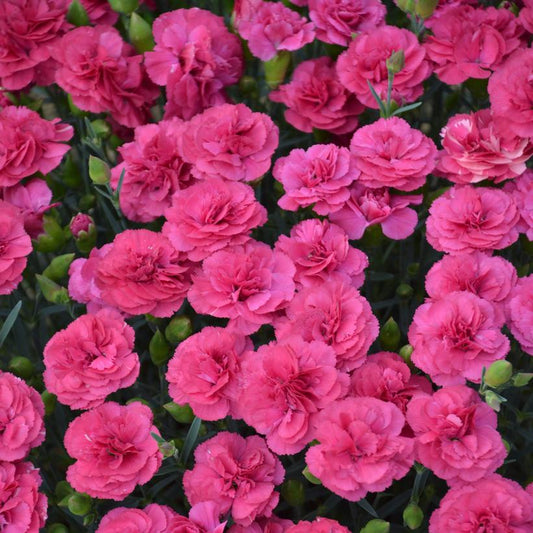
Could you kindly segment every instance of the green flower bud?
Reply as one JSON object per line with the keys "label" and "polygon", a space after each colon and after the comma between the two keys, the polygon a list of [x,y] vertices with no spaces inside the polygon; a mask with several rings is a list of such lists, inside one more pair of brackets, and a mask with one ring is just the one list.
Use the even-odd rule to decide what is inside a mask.
{"label": "green flower bud", "polygon": [[407,299],[411,297],[413,294],[413,289],[409,284],[403,283],[398,286],[396,290],[396,294],[401,298]]}
{"label": "green flower bud", "polygon": [[486,402],[494,411],[499,412],[502,401],[505,401],[505,398],[502,397],[493,391],[489,390],[484,393],[485,402]]}
{"label": "green flower bud", "polygon": [[404,524],[412,530],[419,528],[422,523],[424,518],[424,514],[421,508],[415,503],[411,502],[404,510],[403,515]]}
{"label": "green flower bud", "polygon": [[67,276],[70,265],[75,257],[75,253],[68,253],[55,257],[48,266],[43,272],[43,276],[54,281],[58,281],[63,278]]}
{"label": "green flower bud", "polygon": [[96,202],[96,196],[93,194],[88,193],[90,194],[86,194],[81,197],[79,203],[79,207],[80,211],[86,211],[90,209],[95,206]]}
{"label": "green flower bud", "polygon": [[82,5],[79,0],[72,0],[67,12],[67,21],[76,26],[86,26],[90,24],[90,21],[87,13],[85,9]]}
{"label": "green flower bud", "polygon": [[380,519],[374,519],[369,521],[363,529],[361,529],[360,533],[389,533],[390,529],[390,523]]}
{"label": "green flower bud", "polygon": [[30,378],[33,376],[35,369],[33,364],[27,357],[19,356],[14,356],[10,361],[8,366],[8,370],[12,373],[20,378],[25,380]]}
{"label": "green flower bud", "polygon": [[526,385],[530,382],[533,377],[533,373],[518,373],[513,377],[512,382],[515,387],[521,387]]}
{"label": "green flower bud", "polygon": [[180,405],[173,402],[170,402],[163,405],[163,408],[171,415],[173,419],[180,423],[185,424],[190,424],[194,420],[195,416],[190,406],[187,404]]}
{"label": "green flower bud", "polygon": [[401,337],[401,333],[398,325],[392,316],[387,321],[383,326],[379,335],[380,344],[382,349],[388,351],[395,351],[398,347]]}
{"label": "green flower bud", "polygon": [[167,340],[171,343],[176,344],[181,341],[189,337],[192,333],[193,329],[191,321],[189,317],[182,315],[183,316],[178,316],[172,319],[168,325],[165,330],[165,336]]}
{"label": "green flower bud", "polygon": [[415,14],[422,18],[422,19],[426,19],[430,17],[433,13],[438,3],[438,0],[418,0],[415,6],[415,11],[414,9]]}
{"label": "green flower bud", "polygon": [[319,479],[310,472],[308,466],[306,466],[302,472],[303,476],[311,483],[315,485],[321,485],[322,483],[320,479]]}
{"label": "green flower bud", "polygon": [[132,403],[138,402],[142,404],[147,406],[147,407],[151,408],[151,406],[149,402],[145,399],[140,397],[135,397],[130,399],[125,403],[128,405]]}
{"label": "green flower bud", "polygon": [[149,352],[153,363],[158,366],[162,365],[167,362],[170,357],[171,353],[170,347],[161,331],[157,330],[150,341],[149,346]]}
{"label": "green flower bud", "polygon": [[89,495],[82,493],[73,493],[68,499],[67,507],[71,513],[77,516],[84,516],[90,511],[92,503],[92,499]]}
{"label": "green flower bud", "polygon": [[72,188],[79,188],[83,182],[78,168],[71,154],[72,153],[68,153],[65,158],[64,164],[62,168],[61,177],[62,181],[67,187]]}
{"label": "green flower bud", "polygon": [[407,13],[411,13],[414,11],[415,7],[415,1],[413,0],[396,0],[396,4],[403,12]]}
{"label": "green flower bud", "polygon": [[130,21],[129,32],[129,37],[137,52],[142,53],[153,50],[155,43],[153,37],[152,29],[150,24],[144,20],[141,16],[136,13],[132,13]]}
{"label": "green flower bud", "polygon": [[411,356],[414,350],[412,345],[408,344],[402,346],[399,351],[398,353],[407,364],[411,364]]}
{"label": "green flower bud", "polygon": [[257,90],[258,87],[256,79],[251,76],[245,75],[240,78],[238,85],[240,92],[244,94],[254,94]]}
{"label": "green flower bud", "polygon": [[35,275],[36,278],[42,293],[45,299],[49,302],[57,304],[68,304],[70,300],[67,289],[59,285],[53,281],[44,276],[40,275]]}
{"label": "green flower bud", "polygon": [[69,533],[69,529],[63,524],[59,523],[54,523],[47,527],[46,531],[48,532],[46,533]]}
{"label": "green flower bud", "polygon": [[98,137],[107,138],[111,132],[111,128],[109,124],[105,120],[101,119],[97,119],[92,121],[91,120],[91,125],[95,133]]}
{"label": "green flower bud", "polygon": [[129,14],[136,10],[138,6],[138,0],[108,0],[111,7],[114,11],[124,14]]}
{"label": "green flower bud", "polygon": [[286,502],[291,506],[296,507],[300,506],[304,504],[306,499],[305,496],[305,491],[303,483],[300,481],[295,479],[291,479],[282,484],[281,490],[281,494]]}
{"label": "green flower bud", "polygon": [[404,68],[405,64],[405,54],[403,50],[399,50],[392,53],[390,57],[386,61],[386,66],[388,71],[394,74],[398,73]]}
{"label": "green flower bud", "polygon": [[33,242],[35,250],[45,253],[58,251],[64,244],[66,240],[63,229],[58,223],[52,215],[43,215],[43,231]]}
{"label": "green flower bud", "polygon": [[56,395],[53,394],[46,390],[41,394],[41,396],[45,409],[45,415],[47,416],[51,415],[54,411],[57,403],[57,399]]}
{"label": "green flower bud", "polygon": [[407,268],[407,271],[408,275],[413,277],[417,276],[418,273],[420,268],[420,263],[410,263]]}
{"label": "green flower bud", "polygon": [[285,50],[280,50],[275,57],[263,63],[265,75],[265,81],[270,89],[275,89],[283,82],[292,57],[290,52]]}
{"label": "green flower bud", "polygon": [[57,499],[60,500],[65,498],[71,495],[74,491],[73,489],[67,481],[63,480],[61,481],[60,481],[56,484],[54,493]]}
{"label": "green flower bud", "polygon": [[497,360],[492,363],[489,367],[484,376],[484,380],[486,384],[492,387],[497,387],[502,385],[508,382],[511,378],[513,373],[513,369],[512,365],[509,361],[503,360]]}
{"label": "green flower bud", "polygon": [[91,155],[89,158],[89,177],[95,184],[100,185],[104,185],[108,183],[110,179],[111,173],[110,169],[106,162],[101,159]]}

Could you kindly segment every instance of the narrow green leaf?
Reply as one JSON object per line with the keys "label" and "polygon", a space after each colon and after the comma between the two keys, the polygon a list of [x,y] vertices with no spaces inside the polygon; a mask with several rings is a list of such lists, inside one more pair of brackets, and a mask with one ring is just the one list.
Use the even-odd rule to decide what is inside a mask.
{"label": "narrow green leaf", "polygon": [[422,102],[417,102],[415,103],[401,107],[394,111],[391,116],[395,116],[404,112],[406,112],[417,108],[422,105]]}
{"label": "narrow green leaf", "polygon": [[364,498],[355,503],[363,509],[368,513],[375,518],[379,518],[378,514],[377,513],[370,503]]}
{"label": "narrow green leaf", "polygon": [[182,452],[180,457],[183,464],[186,464],[191,453],[197,440],[202,420],[196,416],[190,427],[185,439]]}
{"label": "narrow green leaf", "polygon": [[0,347],[2,346],[6,338],[13,326],[17,318],[20,311],[22,305],[22,301],[19,301],[15,306],[10,312],[0,330]]}
{"label": "narrow green leaf", "polygon": [[369,89],[379,106],[379,108],[382,114],[386,114],[386,110],[385,106],[383,102],[373,87],[371,83],[367,79],[367,82]]}

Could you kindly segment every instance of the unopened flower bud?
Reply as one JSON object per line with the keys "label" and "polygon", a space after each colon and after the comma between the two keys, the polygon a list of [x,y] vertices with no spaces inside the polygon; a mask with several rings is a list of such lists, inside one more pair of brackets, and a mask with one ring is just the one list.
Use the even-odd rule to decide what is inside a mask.
{"label": "unopened flower bud", "polygon": [[180,423],[189,424],[193,421],[195,416],[190,406],[187,404],[180,405],[173,402],[170,402],[163,405],[163,408],[171,415],[173,419]]}
{"label": "unopened flower bud", "polygon": [[492,387],[497,387],[502,385],[506,383],[510,380],[512,376],[513,370],[512,364],[508,361],[504,360],[499,360],[493,362],[489,367],[485,373],[484,380],[486,384]]}
{"label": "unopened flower bud", "polygon": [[530,382],[533,377],[533,373],[518,373],[513,377],[512,382],[515,387],[522,387],[526,385]]}
{"label": "unopened flower bud", "polygon": [[398,351],[399,354],[405,362],[405,363],[410,364],[411,362],[411,357],[414,350],[413,346],[409,344],[406,344],[400,348],[399,353]]}
{"label": "unopened flower bud", "polygon": [[406,299],[410,298],[414,292],[412,287],[409,284],[403,283],[398,286],[396,290],[396,294],[401,298]]}
{"label": "unopened flower bud", "polygon": [[97,234],[96,227],[93,218],[83,213],[79,213],[71,219],[69,227],[75,242],[77,248],[83,253],[88,254],[93,249],[96,244]]}
{"label": "unopened flower bud", "polygon": [[414,11],[416,15],[417,15],[423,19],[429,18],[433,13],[438,3],[438,0],[417,0]]}
{"label": "unopened flower bud", "polygon": [[412,530],[418,529],[422,523],[424,518],[424,514],[421,508],[415,503],[411,502],[404,510],[403,515],[404,524]]}
{"label": "unopened flower bud", "polygon": [[403,12],[407,13],[411,13],[414,11],[415,7],[415,0],[396,0],[396,4]]}
{"label": "unopened flower bud", "polygon": [[75,253],[69,253],[55,257],[43,272],[44,276],[54,281],[58,281],[67,276],[70,265],[75,257]]}
{"label": "unopened flower bud", "polygon": [[42,400],[45,408],[45,415],[47,416],[51,415],[54,411],[57,403],[57,397],[53,394],[46,390],[40,395]]}
{"label": "unopened flower bud", "polygon": [[380,519],[374,519],[369,521],[363,529],[361,529],[360,533],[389,533],[390,529],[390,523]]}
{"label": "unopened flower bud", "polygon": [[184,315],[173,318],[168,325],[165,330],[165,336],[167,340],[171,343],[176,344],[180,342],[189,337],[192,333],[193,329],[191,321],[189,317]]}
{"label": "unopened flower bud", "polygon": [[285,501],[291,506],[296,507],[303,505],[305,502],[305,493],[304,486],[301,481],[294,479],[290,479],[283,484],[281,489],[281,493]]}
{"label": "unopened flower bud", "polygon": [[275,89],[283,82],[291,60],[291,53],[285,50],[283,50],[278,52],[276,56],[264,63],[265,80],[270,89]]}
{"label": "unopened flower bud", "polygon": [[45,253],[57,251],[59,249],[65,244],[65,235],[62,227],[58,223],[53,216],[44,214],[43,219],[43,232],[33,241],[35,250]]}
{"label": "unopened flower bud", "polygon": [[100,185],[104,185],[108,183],[111,175],[110,169],[106,162],[99,158],[91,155],[89,158],[89,177],[95,184]]}
{"label": "unopened flower bud", "polygon": [[18,377],[26,380],[32,377],[34,373],[35,369],[33,364],[27,357],[21,356],[14,356],[10,361],[8,366],[8,370],[12,373]]}
{"label": "unopened flower bud", "polygon": [[401,333],[398,324],[391,316],[383,326],[379,335],[380,344],[382,349],[388,351],[395,351],[399,344],[401,337]]}
{"label": "unopened flower bud", "polygon": [[35,275],[36,278],[42,293],[45,299],[49,302],[57,304],[66,304],[70,302],[69,294],[66,288],[59,285],[53,281],[44,276],[40,275]]}
{"label": "unopened flower bud", "polygon": [[79,0],[72,0],[69,6],[67,13],[67,21],[76,26],[85,26],[91,24],[87,13],[85,9]]}
{"label": "unopened flower bud", "polygon": [[89,512],[91,508],[92,500],[90,496],[86,494],[82,493],[74,493],[69,497],[67,507],[71,513],[77,516],[84,516]]}
{"label": "unopened flower bud", "polygon": [[303,476],[311,483],[315,485],[321,485],[322,483],[320,479],[319,479],[310,472],[308,466],[306,466],[302,472]]}
{"label": "unopened flower bud", "polygon": [[392,53],[390,57],[386,60],[386,64],[387,70],[395,74],[399,73],[404,67],[405,63],[405,54],[403,50],[399,50]]}
{"label": "unopened flower bud", "polygon": [[123,14],[127,14],[131,13],[137,9],[139,2],[138,0],[108,0],[111,7],[115,11]]}
{"label": "unopened flower bud", "polygon": [[129,32],[130,41],[134,46],[138,53],[142,53],[153,50],[155,43],[153,37],[152,29],[149,23],[136,13],[132,13],[130,21]]}
{"label": "unopened flower bud", "polygon": [[58,523],[54,523],[47,527],[46,532],[49,533],[69,533],[69,529],[64,524]]}
{"label": "unopened flower bud", "polygon": [[161,331],[157,330],[150,341],[149,346],[149,352],[153,363],[158,366],[162,365],[168,361],[171,352],[170,347]]}

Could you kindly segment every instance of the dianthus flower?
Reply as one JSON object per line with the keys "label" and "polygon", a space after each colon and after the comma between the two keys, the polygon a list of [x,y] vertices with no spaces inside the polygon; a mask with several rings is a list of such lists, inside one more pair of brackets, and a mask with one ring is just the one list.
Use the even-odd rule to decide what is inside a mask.
{"label": "dianthus flower", "polygon": [[519,177],[505,184],[504,189],[512,198],[518,209],[519,215],[519,220],[515,228],[521,233],[525,233],[529,240],[533,240],[533,170],[528,169]]}
{"label": "dianthus flower", "polygon": [[533,275],[524,278],[520,278],[511,292],[507,301],[505,310],[506,314],[506,323],[512,334],[520,344],[521,348],[528,354],[533,355],[533,332],[532,328],[533,320]]}

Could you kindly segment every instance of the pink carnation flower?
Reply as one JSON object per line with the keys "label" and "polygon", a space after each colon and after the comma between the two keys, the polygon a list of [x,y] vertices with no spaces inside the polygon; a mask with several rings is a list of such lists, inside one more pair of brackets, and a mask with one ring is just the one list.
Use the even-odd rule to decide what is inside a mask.
{"label": "pink carnation flower", "polygon": [[426,222],[426,237],[430,245],[437,250],[455,254],[480,250],[489,251],[508,247],[518,239],[518,232],[516,225],[519,219],[519,212],[510,194],[498,189],[481,187],[475,188],[469,185],[454,186],[434,201],[429,211],[430,215]]}
{"label": "pink carnation flower", "polygon": [[477,392],[464,385],[443,387],[432,395],[424,395],[413,398],[408,405],[406,418],[415,435],[415,453],[418,461],[431,470],[439,477],[446,480],[450,486],[474,482],[490,474],[502,465],[507,453],[501,437],[497,430],[497,415],[491,407],[482,401]]}
{"label": "pink carnation flower", "polygon": [[489,109],[485,109],[469,114],[457,114],[450,118],[446,126],[441,130],[442,143],[444,150],[440,152],[437,168],[437,172],[451,181],[462,184],[475,183],[488,179],[498,183],[515,177],[523,173],[526,169],[525,163],[533,153],[533,146],[528,139],[521,138],[517,136],[503,135],[496,129]]}
{"label": "pink carnation flower", "polygon": [[441,501],[440,506],[431,516],[429,526],[429,533],[453,532],[475,533],[483,531],[527,533],[533,530],[533,495],[527,492],[516,482],[502,477],[496,474],[492,474],[476,482],[462,485],[451,488]]}
{"label": "pink carnation flower", "polygon": [[200,182],[182,191],[177,191],[172,200],[172,206],[164,212],[167,219],[162,231],[177,250],[185,252],[191,261],[201,261],[214,252],[231,245],[243,244],[250,239],[251,230],[264,224],[267,219],[266,209],[256,200],[254,190],[244,183],[227,181],[219,178],[212,178]]}
{"label": "pink carnation flower", "polygon": [[309,17],[315,23],[317,39],[330,44],[336,44],[342,46],[348,46],[352,39],[352,35],[360,32],[371,31],[385,23],[386,7],[380,0],[309,0]]}
{"label": "pink carnation flower", "polygon": [[83,110],[95,113],[110,112],[113,119],[121,125],[132,128],[147,122],[150,107],[159,93],[158,89],[148,80],[142,64],[143,57],[135,54],[132,46],[124,42],[117,29],[104,25],[99,25],[94,27],[86,26],[73,29],[66,34],[55,47],[55,56],[61,65],[56,74],[56,83],[65,91],[69,93],[74,104]]}
{"label": "pink carnation flower", "polygon": [[191,265],[184,256],[174,249],[168,239],[161,234],[143,229],[127,230],[117,235],[106,254],[97,262],[95,278],[96,284],[101,293],[101,299],[109,305],[131,315],[148,313],[158,317],[170,317],[182,304],[190,285],[190,275]]}
{"label": "pink carnation flower", "polygon": [[369,81],[378,95],[382,100],[386,100],[387,93],[388,77],[386,62],[394,52],[404,51],[405,63],[399,73],[395,74],[392,89],[392,99],[400,105],[415,101],[423,92],[422,82],[430,76],[432,71],[426,56],[424,48],[420,45],[416,36],[408,30],[390,26],[382,26],[358,35],[350,44],[348,50],[342,53],[337,60],[337,71],[340,80],[347,89],[357,95],[358,99],[366,106],[373,109],[378,109],[378,105],[368,87]]}
{"label": "pink carnation flower", "polygon": [[437,150],[433,141],[418,130],[413,128],[403,119],[396,117],[381,119],[367,126],[360,128],[354,133],[350,145],[350,150],[354,157],[355,166],[361,173],[357,181],[364,186],[372,188],[391,187],[404,191],[412,191],[424,185],[427,175],[432,172],[436,162]]}
{"label": "pink carnation flower", "polygon": [[532,327],[533,323],[533,275],[524,278],[520,278],[510,294],[506,304],[506,322],[512,334],[520,344],[522,350],[533,356],[533,331]]}
{"label": "pink carnation flower", "polygon": [[525,233],[529,240],[533,240],[533,170],[528,169],[519,177],[505,184],[504,189],[512,198],[518,209],[520,218],[515,228],[521,233]]}
{"label": "pink carnation flower", "polygon": [[[314,25],[296,12],[279,2],[264,2],[260,0],[238,0],[235,10],[234,23],[237,30],[241,37],[247,41],[251,53],[263,61],[271,60],[280,50],[294,51],[313,41],[315,36]],[[245,12],[247,16],[242,16]]]}
{"label": "pink carnation flower", "polygon": [[391,194],[388,188],[370,189],[356,182],[351,186],[349,198],[341,209],[329,215],[330,220],[344,229],[350,239],[361,239],[367,227],[377,224],[380,224],[384,234],[389,238],[397,240],[407,238],[413,233],[418,220],[417,212],[407,206],[412,204],[419,205],[422,201],[422,195],[399,195]]}
{"label": "pink carnation flower", "polygon": [[229,533],[285,533],[289,527],[293,525],[292,521],[286,519],[282,519],[272,514],[269,518],[261,517],[256,520],[247,526],[244,526],[236,524],[232,525],[227,531]]}
{"label": "pink carnation flower", "polygon": [[220,514],[219,506],[214,501],[205,501],[193,505],[189,512],[189,518],[178,514],[175,514],[170,521],[169,526],[165,533],[222,533],[224,532],[227,521],[221,522],[219,518]]}
{"label": "pink carnation flower", "polygon": [[355,168],[353,160],[347,148],[340,148],[333,144],[311,146],[308,150],[298,149],[293,149],[288,156],[280,158],[276,161],[273,171],[273,175],[276,180],[283,184],[285,193],[278,201],[278,205],[283,209],[295,211],[300,207],[307,207],[313,205],[313,210],[319,214],[325,215],[339,210],[350,196],[349,187],[359,176],[359,171]]}
{"label": "pink carnation flower", "polygon": [[0,461],[0,524],[6,532],[21,533],[38,533],[44,525],[47,517],[47,497],[38,491],[42,481],[38,470],[29,462],[6,462]]}
{"label": "pink carnation flower", "polygon": [[230,318],[229,326],[243,334],[250,334],[258,330],[261,325],[271,322],[276,312],[286,306],[293,296],[295,288],[293,279],[295,268],[291,260],[283,253],[271,250],[266,244],[251,240],[243,245],[229,247],[214,253],[204,260],[201,271],[193,277],[193,283],[188,295],[188,300],[196,312],[223,318]]}
{"label": "pink carnation flower", "polygon": [[169,507],[152,503],[142,510],[133,508],[120,507],[113,509],[103,516],[96,533],[115,533],[119,531],[128,531],[128,533],[167,533],[171,519],[177,514]]}
{"label": "pink carnation flower", "polygon": [[342,228],[325,220],[310,219],[300,222],[291,229],[290,236],[280,235],[275,245],[275,249],[284,253],[293,261],[296,268],[294,279],[298,288],[312,286],[317,286],[334,279],[342,280],[358,288],[364,284],[364,270],[368,265],[368,258],[365,253],[349,245],[348,237]]}
{"label": "pink carnation flower", "polygon": [[305,521],[300,521],[286,530],[286,533],[351,533],[348,529],[340,524],[336,521],[328,518],[318,517],[313,522]]}
{"label": "pink carnation flower", "polygon": [[6,202],[0,200],[0,295],[5,294],[10,294],[22,280],[22,275],[27,263],[27,257],[32,251],[31,239],[24,229],[23,220],[22,216],[17,208]]}
{"label": "pink carnation flower", "polygon": [[133,351],[134,339],[134,331],[115,310],[103,309],[94,314],[83,315],[70,323],[67,328],[54,334],[45,347],[44,352],[45,371],[43,376],[47,389],[58,397],[60,402],[74,409],[89,409],[102,404],[110,393],[131,386],[138,376],[140,367],[138,355]]}
{"label": "pink carnation flower", "polygon": [[507,58],[505,62],[496,69],[489,79],[488,90],[494,122],[498,127],[503,135],[513,138],[517,136],[527,138],[533,137],[533,86],[529,80],[533,69],[533,49],[527,48],[517,50]]}
{"label": "pink carnation flower", "polygon": [[180,9],[162,14],[154,21],[153,32],[156,45],[153,51],[145,53],[146,67],[148,74],[154,83],[167,87],[167,97],[166,116],[176,116],[188,120],[198,113],[209,107],[223,103],[226,99],[222,92],[224,88],[237,82],[241,76],[243,70],[242,49],[238,37],[230,33],[221,17],[203,9]]}
{"label": "pink carnation flower", "polygon": [[57,118],[50,121],[41,118],[36,112],[24,107],[9,106],[0,110],[0,186],[5,187],[13,186],[26,177],[39,172],[46,174],[56,168],[60,163],[64,154],[71,148],[63,142],[70,140],[73,134],[72,126],[62,123]]}
{"label": "pink carnation flower", "polygon": [[258,436],[243,437],[237,434],[226,432],[221,432],[195,448],[195,465],[193,469],[185,472],[183,482],[186,497],[193,506],[200,502],[211,501],[219,506],[220,513],[224,514],[231,511],[231,515],[235,523],[246,526],[252,523],[257,517],[270,516],[279,499],[279,493],[274,491],[274,487],[282,482],[284,477],[284,469],[278,458],[269,451],[264,440]]}
{"label": "pink carnation flower", "polygon": [[413,443],[412,439],[400,436],[406,420],[396,405],[373,398],[350,398],[335,402],[319,413],[316,419],[315,438],[320,442],[309,449],[306,455],[306,462],[311,473],[322,481],[323,485],[336,494],[350,501],[358,501],[369,492],[380,492],[389,487],[393,481],[404,477],[414,463]]}
{"label": "pink carnation flower", "polygon": [[[39,394],[34,388],[27,385],[24,381],[10,373],[0,371],[0,461],[17,461],[25,458],[32,448],[39,446],[45,438],[45,429],[43,420],[44,412],[44,406]],[[1,516],[1,502],[0,504],[0,518]],[[4,501],[0,496],[0,502]]]}
{"label": "pink carnation flower", "polygon": [[278,144],[278,128],[266,114],[253,112],[244,104],[225,104],[208,109],[192,119],[184,130],[181,142],[181,149],[184,160],[194,165],[193,174],[199,178],[219,177],[234,181],[253,181],[260,177],[270,168],[272,156]]}
{"label": "pink carnation flower", "polygon": [[51,59],[53,55],[53,47],[68,25],[66,18],[69,2],[65,0],[3,0],[0,4],[0,86],[10,90],[20,90],[32,83],[42,85],[50,85],[53,81],[53,71],[56,63]]}
{"label": "pink carnation flower", "polygon": [[153,417],[150,409],[138,401],[122,406],[114,402],[107,402],[83,413],[71,422],[65,434],[64,444],[68,454],[77,461],[67,469],[67,480],[76,491],[88,493],[91,497],[121,501],[132,493],[136,486],[144,484],[150,480],[161,465],[162,455],[151,433],[160,434],[152,422]]}
{"label": "pink carnation flower", "polygon": [[92,24],[96,25],[100,24],[113,25],[118,21],[119,14],[111,8],[111,6],[107,0],[80,0],[80,2],[86,11],[89,18]]}
{"label": "pink carnation flower", "polygon": [[240,416],[260,433],[265,434],[269,448],[278,454],[295,454],[302,450],[313,438],[313,422],[318,412],[346,393],[349,380],[347,374],[339,372],[336,368],[336,358],[334,350],[322,342],[314,341],[308,343],[296,335],[280,341],[261,346],[256,353],[250,351],[244,358],[240,388],[242,392],[238,400]]}
{"label": "pink carnation flower", "polygon": [[169,383],[169,394],[176,403],[181,404],[186,403],[190,405],[195,415],[205,420],[218,420],[232,414],[235,402],[239,393],[237,381],[240,370],[242,357],[245,352],[254,349],[251,341],[246,337],[229,331],[223,328],[206,327],[198,333],[188,338],[179,344],[172,358],[169,362],[166,378]]}
{"label": "pink carnation flower", "polygon": [[195,182],[190,173],[191,169],[190,165],[184,162],[178,150],[178,143],[182,133],[183,123],[178,119],[167,121],[162,121],[157,124],[149,124],[135,128],[135,140],[121,146],[118,150],[124,161],[111,170],[111,185],[116,190],[123,173],[123,178],[119,196],[121,209],[128,219],[138,222],[149,222],[164,214],[165,210],[171,206],[173,194]]}
{"label": "pink carnation flower", "polygon": [[358,124],[358,116],[364,109],[361,103],[340,82],[337,75],[334,60],[327,56],[305,61],[297,65],[293,72],[291,82],[280,86],[278,90],[269,92],[269,98],[273,101],[285,104],[287,108],[284,113],[285,120],[298,130],[310,133],[315,129],[324,130],[338,135],[354,131]]}
{"label": "pink carnation flower", "polygon": [[508,9],[484,8],[476,8],[466,5],[457,5],[449,7],[436,18],[426,22],[433,34],[427,38],[425,46],[428,56],[436,65],[435,72],[442,81],[448,84],[459,84],[470,78],[485,79],[491,75],[491,70],[497,70],[503,59],[516,49],[525,45],[523,38],[524,31],[517,18]]}
{"label": "pink carnation flower", "polygon": [[491,303],[469,292],[453,292],[434,302],[425,303],[417,309],[408,333],[409,341],[413,346],[412,361],[419,368],[430,375],[431,378],[438,386],[464,384],[466,379],[479,384],[483,367],[488,368],[493,361],[505,358],[510,348],[509,340],[500,330],[503,324],[503,316],[495,311]]}
{"label": "pink carnation flower", "polygon": [[343,371],[350,371],[362,365],[365,361],[368,350],[378,335],[379,329],[378,321],[372,313],[369,303],[355,288],[341,281],[331,280],[320,285],[304,288],[296,295],[286,310],[287,316],[279,319],[274,322],[277,338],[281,340],[292,335],[298,335],[308,342],[316,340],[321,341],[332,347],[337,355],[336,366]]}

